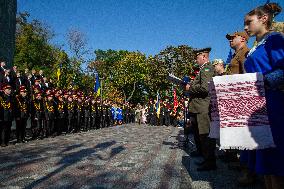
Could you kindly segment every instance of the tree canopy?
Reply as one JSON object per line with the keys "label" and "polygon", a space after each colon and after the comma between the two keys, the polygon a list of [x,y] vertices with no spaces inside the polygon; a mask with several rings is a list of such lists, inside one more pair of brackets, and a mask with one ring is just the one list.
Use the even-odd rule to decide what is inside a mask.
{"label": "tree canopy", "polygon": [[[167,80],[168,73],[172,73],[181,78],[186,75],[192,75],[195,73],[193,49],[186,45],[181,45],[176,47],[170,46],[162,50],[156,55],[147,57],[143,52],[136,51],[132,52],[125,50],[114,50],[110,49],[106,50],[97,49],[90,56],[85,56],[90,52],[87,48],[87,40],[84,34],[78,30],[73,29],[68,31],[67,36],[67,42],[69,48],[68,53],[61,48],[51,43],[54,34],[50,28],[37,20],[28,21],[29,13],[19,13],[17,19],[16,49],[14,61],[14,65],[17,65],[21,69],[42,69],[47,75],[55,80],[58,87],[69,87],[78,88],[87,91],[92,91],[95,82],[94,73],[98,73],[103,82],[102,90],[103,92],[103,98],[109,98],[118,101],[129,101],[133,103],[143,102],[150,97],[154,98],[158,91],[162,96],[171,94],[173,88],[177,88]],[[57,81],[57,70],[60,69],[60,80]]]}

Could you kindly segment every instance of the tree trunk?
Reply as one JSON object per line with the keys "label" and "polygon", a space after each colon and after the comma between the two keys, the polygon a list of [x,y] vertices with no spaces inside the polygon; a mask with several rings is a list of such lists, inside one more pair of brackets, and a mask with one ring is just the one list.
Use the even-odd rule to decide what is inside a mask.
{"label": "tree trunk", "polygon": [[128,102],[132,97],[136,89],[136,82],[134,82],[133,90],[132,90],[131,94],[127,99],[126,101]]}

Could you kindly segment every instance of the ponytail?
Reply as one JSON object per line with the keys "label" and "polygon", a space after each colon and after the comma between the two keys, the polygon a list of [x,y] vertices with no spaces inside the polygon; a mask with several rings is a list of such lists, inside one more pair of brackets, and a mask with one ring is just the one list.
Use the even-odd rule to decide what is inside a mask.
{"label": "ponytail", "polygon": [[275,16],[279,14],[282,10],[282,8],[276,3],[269,3],[262,6],[260,6],[254,9],[248,13],[246,14],[249,16],[255,15],[260,16],[266,15],[268,16],[267,27],[268,29],[271,28],[272,23]]}

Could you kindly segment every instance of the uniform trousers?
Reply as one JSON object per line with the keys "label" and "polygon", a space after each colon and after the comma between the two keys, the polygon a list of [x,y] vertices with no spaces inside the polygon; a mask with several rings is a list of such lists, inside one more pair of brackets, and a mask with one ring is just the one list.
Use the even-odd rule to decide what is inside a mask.
{"label": "uniform trousers", "polygon": [[[199,121],[201,120],[198,114],[191,114],[191,122],[195,141],[197,150],[199,153],[200,151],[203,156],[205,161],[206,162],[215,164],[216,162],[215,150],[216,146],[216,140],[208,137],[209,133],[203,133],[205,132],[202,132],[207,130],[206,126],[207,127],[209,132],[209,123],[208,125],[204,125],[208,123],[207,122],[206,120]],[[201,117],[206,117],[203,115],[201,115]]]}
{"label": "uniform trousers", "polygon": [[10,138],[12,123],[12,121],[2,121],[0,127],[0,137],[1,137],[0,139],[1,145],[8,145]]}
{"label": "uniform trousers", "polygon": [[25,139],[25,135],[27,123],[27,118],[18,118],[16,121],[16,133],[17,141],[20,142],[24,141]]}

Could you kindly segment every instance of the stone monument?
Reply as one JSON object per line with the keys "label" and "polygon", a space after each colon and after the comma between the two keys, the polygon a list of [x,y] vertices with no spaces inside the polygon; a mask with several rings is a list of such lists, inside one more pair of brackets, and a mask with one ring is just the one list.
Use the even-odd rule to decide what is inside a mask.
{"label": "stone monument", "polygon": [[8,67],[11,67],[13,62],[14,55],[15,49],[15,42],[16,22],[17,2],[17,0],[0,0],[0,59],[3,59]]}

